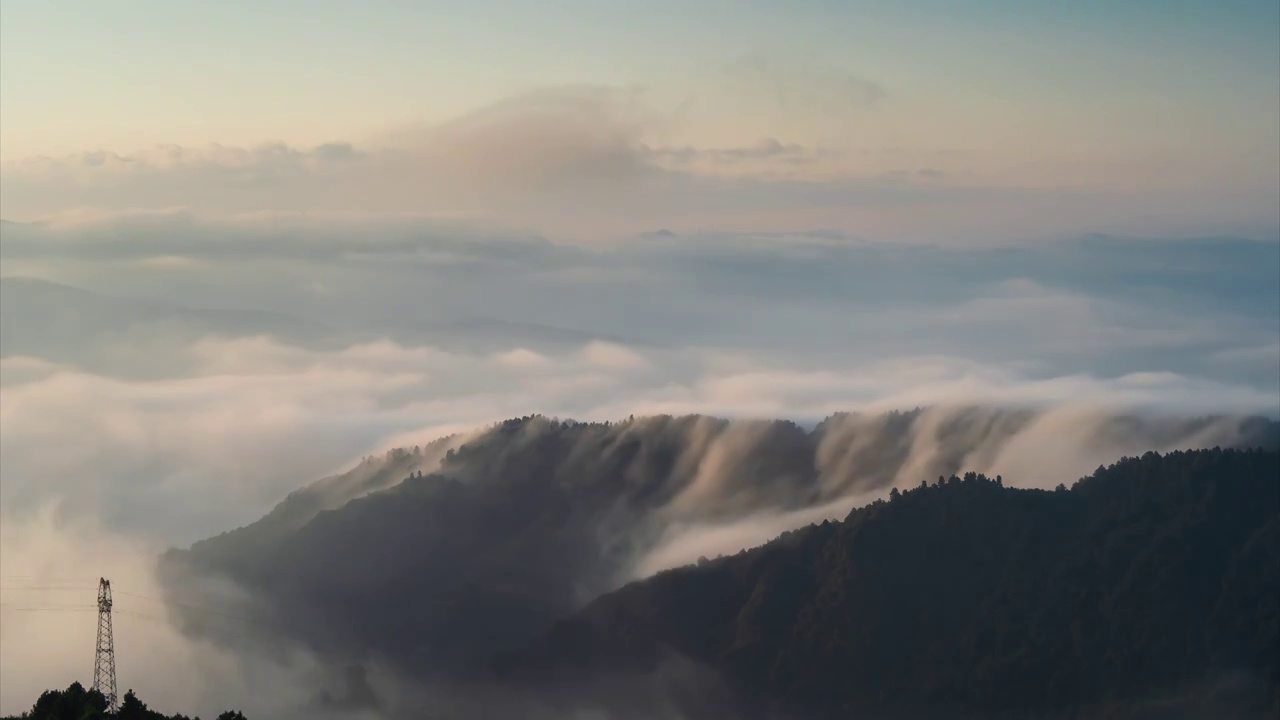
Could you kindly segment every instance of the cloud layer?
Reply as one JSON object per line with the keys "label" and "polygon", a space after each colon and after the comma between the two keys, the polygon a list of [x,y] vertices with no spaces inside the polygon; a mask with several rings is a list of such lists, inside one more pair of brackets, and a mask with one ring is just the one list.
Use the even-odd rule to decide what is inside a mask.
{"label": "cloud layer", "polygon": [[531,237],[393,221],[318,226],[302,220],[209,222],[184,214],[160,214],[47,225],[6,224],[0,258],[7,277],[1,285],[4,507],[35,507],[53,496],[120,527],[151,516],[149,532],[186,541],[251,519],[289,490],[388,442],[535,412],[591,420],[664,412],[815,421],[837,411],[963,403],[1024,404],[1087,403],[1193,412],[1280,412],[1276,320],[1280,315],[1280,243],[1236,240],[1170,241],[1094,238],[1023,248],[957,249],[866,242],[840,233],[683,235],[660,231],[607,246],[584,248]]}
{"label": "cloud layer", "polygon": [[[978,435],[965,465],[1041,484],[1068,481],[1121,454],[1145,450],[1162,431],[1118,428],[1099,440],[1099,419],[1117,408],[1184,413],[1260,412],[1280,416],[1278,243],[1240,240],[1140,240],[1096,237],[1037,246],[968,249],[870,242],[839,232],[686,234],[656,231],[611,244],[583,246],[444,222],[388,219],[331,223],[278,215],[210,220],[183,211],[67,218],[44,224],[5,224],[0,249],[0,505],[5,573],[91,583],[108,570],[143,595],[155,595],[145,564],[156,548],[186,543],[250,522],[302,484],[352,466],[360,457],[532,413],[588,420],[700,412],[741,419],[784,417],[810,424],[834,412],[982,403],[1044,408],[1046,413],[1011,442],[985,445]],[[642,573],[765,540],[789,526],[843,514],[858,494],[837,484],[799,513],[754,515],[729,483],[759,426],[746,423],[707,446],[688,491],[671,506],[670,530],[635,569]],[[47,680],[10,672],[30,637],[8,631],[22,617],[5,607],[5,699]],[[821,448],[815,460],[824,478],[844,477],[859,452],[855,434]],[[159,625],[154,637],[130,630],[157,657],[195,657]],[[32,668],[78,675],[73,636]],[[284,166],[350,162],[347,150],[335,147],[316,155],[276,158]],[[937,453],[920,440],[916,464],[891,480],[914,485]],[[748,514],[712,522],[694,512],[707,497]],[[137,564],[117,569],[87,547],[114,548]],[[1227,442],[1228,431],[1167,439],[1168,444]],[[254,688],[220,680],[216,685],[251,695]],[[751,152],[790,154],[787,146],[761,146]],[[146,695],[168,703],[159,684]],[[941,410],[929,422],[955,423]]]}
{"label": "cloud layer", "polygon": [[27,220],[79,213],[185,208],[215,217],[251,213],[306,213],[336,216],[466,217],[581,238],[612,237],[661,227],[778,230],[816,224],[879,237],[956,242],[1008,241],[1031,234],[1061,236],[1085,232],[1194,233],[1225,230],[1271,234],[1280,224],[1272,187],[1223,177],[1201,183],[1194,172],[1171,175],[1190,179],[1172,186],[1115,185],[1116,172],[1095,173],[1083,182],[1061,171],[1035,171],[1035,181],[1002,170],[988,158],[888,147],[864,147],[849,137],[850,117],[881,103],[888,94],[879,84],[839,69],[789,69],[760,56],[730,65],[725,77],[764,94],[786,114],[813,119],[827,130],[795,139],[765,126],[757,137],[733,143],[672,142],[668,128],[680,114],[655,110],[651,98],[639,90],[593,86],[553,87],[508,98],[443,123],[408,126],[366,138],[345,139],[305,148],[275,141],[251,147],[163,145],[131,152],[95,150],[67,156],[9,159],[1,167],[6,218]]}

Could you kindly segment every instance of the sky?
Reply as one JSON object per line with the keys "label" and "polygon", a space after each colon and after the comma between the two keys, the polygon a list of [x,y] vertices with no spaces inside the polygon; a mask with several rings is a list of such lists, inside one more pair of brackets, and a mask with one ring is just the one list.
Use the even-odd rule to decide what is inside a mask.
{"label": "sky", "polygon": [[[208,213],[317,213],[467,215],[583,240],[642,231],[658,221],[685,230],[831,227],[881,238],[998,240],[1089,232],[1197,234],[1226,230],[1264,236],[1280,225],[1280,16],[1273,1],[1017,3],[877,2],[507,2],[339,2],[100,3],[8,1],[0,13],[0,155],[5,219],[28,220],[73,213],[184,207]],[[578,212],[563,196],[596,187],[595,213]],[[528,207],[532,188],[541,195],[537,209]]]}
{"label": "sky", "polygon": [[[17,614],[15,580],[113,577],[155,600],[154,555],[253,521],[293,490],[373,454],[532,413],[594,421],[668,412],[817,422],[831,413],[987,404],[1049,408],[1056,420],[992,456],[1012,485],[1051,464],[1050,487],[1145,446],[1111,435],[1115,413],[1280,416],[1280,7],[1272,0],[1079,2],[799,0],[792,2],[440,1],[2,2],[0,9],[0,472],[0,712],[24,710],[29,695],[79,677],[92,627]],[[121,672],[170,712],[199,696],[202,713],[267,676],[191,644],[160,619],[156,637],[122,632]],[[758,536],[813,517],[779,517]]]}

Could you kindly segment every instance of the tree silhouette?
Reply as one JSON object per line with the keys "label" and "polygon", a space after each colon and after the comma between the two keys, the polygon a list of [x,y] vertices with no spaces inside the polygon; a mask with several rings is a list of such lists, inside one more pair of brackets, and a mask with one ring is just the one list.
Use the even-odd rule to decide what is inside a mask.
{"label": "tree silhouette", "polygon": [[[129,689],[123,696],[115,714],[107,713],[107,699],[97,690],[85,690],[80,683],[74,682],[64,691],[53,690],[43,693],[30,711],[17,716],[8,716],[0,720],[193,720],[185,715],[177,714],[170,716],[150,709]],[[239,711],[228,711],[219,716],[218,720],[248,720]]]}

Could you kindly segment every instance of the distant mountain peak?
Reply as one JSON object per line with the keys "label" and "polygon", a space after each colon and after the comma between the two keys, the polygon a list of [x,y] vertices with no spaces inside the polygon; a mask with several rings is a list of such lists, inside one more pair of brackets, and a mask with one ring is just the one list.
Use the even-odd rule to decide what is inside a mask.
{"label": "distant mountain peak", "polygon": [[640,235],[639,238],[644,239],[669,239],[677,237],[677,234],[667,229],[663,228],[656,231],[647,232]]}

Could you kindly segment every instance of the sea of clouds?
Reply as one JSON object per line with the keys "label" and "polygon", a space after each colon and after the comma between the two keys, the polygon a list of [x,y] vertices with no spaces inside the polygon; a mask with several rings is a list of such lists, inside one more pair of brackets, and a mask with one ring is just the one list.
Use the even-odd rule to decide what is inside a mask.
{"label": "sea of clouds", "polygon": [[[121,676],[158,707],[208,712],[227,697],[262,703],[272,684],[269,672],[185,639],[169,627],[150,568],[156,553],[254,521],[292,490],[372,454],[531,413],[581,420],[617,420],[633,415],[704,413],[736,419],[786,418],[810,425],[835,412],[976,404],[1040,408],[1044,417],[991,456],[974,455],[975,468],[1041,487],[1071,480],[1135,447],[1093,442],[1097,420],[1118,409],[1147,413],[1280,415],[1280,243],[1266,240],[1142,240],[1094,237],[1046,244],[961,247],[876,243],[834,232],[779,234],[647,234],[612,243],[564,244],[533,236],[409,221],[323,224],[296,218],[209,220],[181,211],[37,224],[5,224],[0,245],[0,482],[3,712],[21,710],[55,678],[88,679],[94,620],[92,609],[35,610],[48,605],[93,603],[93,583],[105,574],[123,591],[118,637]],[[847,496],[829,505],[727,525],[689,527],[646,559],[638,574],[764,541],[786,529],[848,512]]]}

